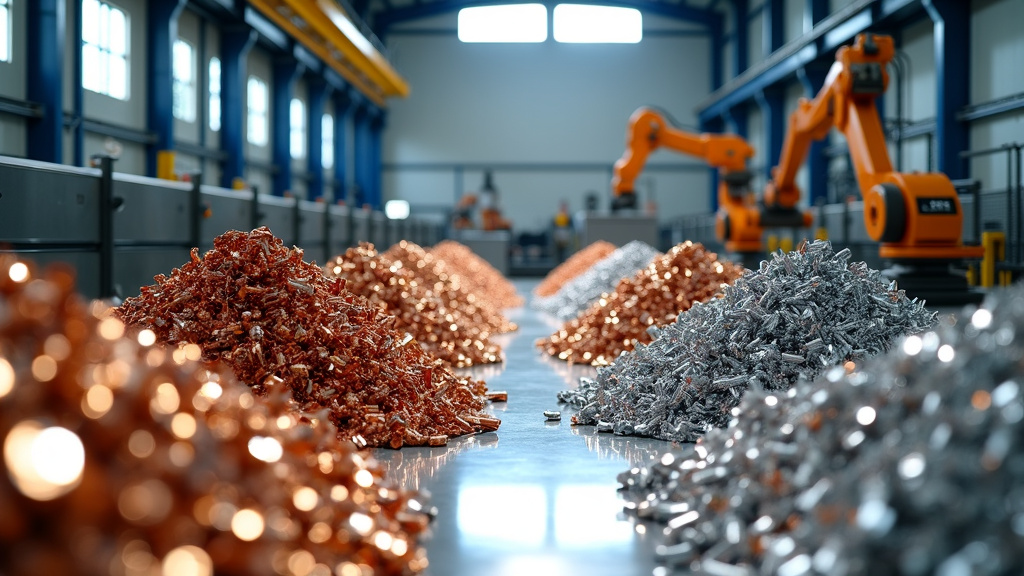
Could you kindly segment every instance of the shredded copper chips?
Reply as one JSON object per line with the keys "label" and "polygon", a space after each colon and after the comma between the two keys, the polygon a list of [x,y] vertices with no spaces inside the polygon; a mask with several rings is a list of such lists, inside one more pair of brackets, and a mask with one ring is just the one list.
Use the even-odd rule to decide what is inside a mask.
{"label": "shredded copper chips", "polygon": [[443,261],[455,272],[461,276],[472,292],[488,299],[495,308],[500,309],[514,308],[524,305],[524,298],[517,293],[514,285],[497,269],[467,246],[452,240],[444,240],[433,247],[429,253]]}
{"label": "shredded copper chips", "polygon": [[233,368],[237,377],[261,396],[280,385],[290,389],[293,399],[307,412],[326,407],[340,437],[352,440],[361,446],[440,445],[450,436],[497,429],[499,420],[480,412],[486,403],[484,382],[457,376],[395,327],[396,320],[371,302],[346,290],[344,280],[326,278],[321,267],[303,261],[301,249],[287,249],[265,226],[248,233],[232,230],[215,239],[214,248],[201,259],[194,248],[191,260],[169,276],[157,275],[155,285],[142,287],[140,296],[127,299],[118,310],[127,323],[152,329],[162,342],[199,344],[205,360],[223,360]]}
{"label": "shredded copper chips", "polygon": [[613,293],[606,294],[577,317],[565,323],[562,328],[549,337],[538,341],[537,345],[553,356],[572,362],[583,362],[598,366],[609,365],[621,352],[633,350],[637,343],[650,343],[652,338],[647,329],[652,326],[663,326],[673,322],[679,313],[686,311],[696,302],[704,302],[718,295],[724,286],[732,283],[744,273],[742,267],[727,261],[719,261],[716,254],[707,250],[701,243],[684,242],[675,246],[665,254],[658,256],[645,268],[632,277],[621,280]]}
{"label": "shredded copper chips", "polygon": [[363,243],[332,259],[324,268],[327,278],[344,278],[348,290],[366,297],[383,308],[386,313],[395,316],[397,328],[408,332],[430,353],[458,368],[501,361],[501,348],[490,340],[490,331],[463,316],[462,308],[448,308],[443,300],[431,291],[406,267],[377,252],[372,244]]}
{"label": "shredded copper chips", "polygon": [[249,574],[259,576],[318,573],[403,575],[422,571],[428,565],[424,549],[416,542],[429,523],[420,496],[384,480],[379,464],[348,442],[339,442],[327,421],[294,410],[283,389],[259,399],[225,370],[196,363],[199,351],[193,343],[176,349],[154,342],[152,332],[127,329],[104,302],[89,303],[74,293],[72,274],[54,269],[38,275],[33,266],[0,255],[0,436],[5,468],[0,481],[0,572],[8,576],[143,574]]}
{"label": "shredded copper chips", "polygon": [[616,249],[615,244],[600,240],[590,244],[571,256],[564,262],[553,269],[544,278],[534,289],[533,293],[537,296],[543,297],[552,296],[558,292],[564,284],[582,274],[597,262],[612,254]]}
{"label": "shredded copper chips", "polygon": [[518,327],[511,322],[487,299],[474,292],[461,275],[454,270],[444,261],[439,259],[417,244],[404,240],[392,246],[382,254],[411,271],[419,282],[428,288],[431,294],[441,299],[447,309],[459,309],[464,316],[490,333],[505,333],[515,331]]}

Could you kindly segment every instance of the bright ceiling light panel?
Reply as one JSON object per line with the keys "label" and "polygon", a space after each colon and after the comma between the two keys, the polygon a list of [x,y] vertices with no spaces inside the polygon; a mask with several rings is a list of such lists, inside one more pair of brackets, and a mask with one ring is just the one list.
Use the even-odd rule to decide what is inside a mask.
{"label": "bright ceiling light panel", "polygon": [[461,42],[512,43],[533,43],[544,42],[547,38],[547,10],[543,4],[512,4],[474,7],[461,9],[458,15],[458,36]]}
{"label": "bright ceiling light panel", "polygon": [[642,38],[642,15],[638,10],[631,8],[573,4],[560,4],[554,7],[553,18],[553,36],[556,41],[566,43],[639,43]]}

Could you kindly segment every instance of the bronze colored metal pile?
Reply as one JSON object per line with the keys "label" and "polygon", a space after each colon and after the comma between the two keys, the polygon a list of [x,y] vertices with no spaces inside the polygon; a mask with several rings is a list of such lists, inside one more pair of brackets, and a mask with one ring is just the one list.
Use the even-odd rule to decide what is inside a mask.
{"label": "bronze colored metal pile", "polygon": [[287,393],[258,398],[226,372],[196,363],[201,351],[193,344],[174,349],[157,344],[151,330],[130,332],[104,303],[89,304],[74,293],[71,273],[52,269],[41,277],[27,264],[0,256],[0,435],[5,471],[0,476],[0,571],[8,576],[160,574],[182,576],[242,575],[373,574],[403,575],[421,572],[428,562],[417,540],[430,521],[416,493],[399,490],[383,479],[380,466],[347,442],[338,442],[331,426],[318,414],[300,414],[287,401]]}
{"label": "bronze colored metal pile", "polygon": [[348,249],[344,255],[337,256],[325,266],[326,278],[344,278],[348,290],[366,297],[396,319],[396,329],[410,333],[426,351],[458,368],[501,361],[501,347],[490,341],[490,333],[484,328],[465,318],[461,308],[447,308],[444,302],[417,279],[411,270],[377,252],[371,244],[364,243],[357,247]]}
{"label": "bronze colored metal pile", "polygon": [[673,451],[620,475],[627,509],[641,518],[667,524],[655,553],[664,562],[692,574],[845,576],[970,574],[990,576],[1024,574],[1024,377],[1024,290],[1019,286],[990,294],[982,307],[944,318],[934,330],[905,338],[887,354],[831,370],[812,382],[803,382],[783,394],[752,390],[744,398],[728,428],[711,431],[698,444]]}
{"label": "bronze colored metal pile", "polygon": [[445,262],[450,269],[462,276],[464,282],[472,292],[488,299],[494,307],[500,310],[522,306],[525,300],[516,292],[514,285],[489,263],[463,244],[450,240],[445,240],[434,246],[429,252],[436,258]]}
{"label": "bronze colored metal pile", "polygon": [[383,255],[412,272],[414,276],[431,294],[440,299],[448,310],[459,309],[465,317],[491,334],[513,332],[518,327],[506,318],[499,309],[492,305],[489,301],[473,291],[460,274],[451,269],[446,262],[437,258],[415,243],[403,240],[389,248]]}
{"label": "bronze colored metal pile", "polygon": [[533,293],[539,297],[553,296],[561,289],[563,285],[587,271],[591,266],[613,253],[616,249],[615,245],[602,240],[594,242],[572,255],[564,262],[556,267],[534,288]]}
{"label": "bronze colored metal pile", "polygon": [[744,273],[743,268],[730,262],[720,262],[714,252],[707,251],[703,245],[686,242],[677,245],[666,253],[657,257],[645,268],[632,277],[621,280],[613,293],[605,295],[574,319],[565,323],[561,329],[549,337],[538,341],[537,345],[551,355],[570,362],[583,362],[598,366],[608,365],[623,352],[633,350],[638,343],[648,344],[653,339],[647,330],[652,326],[660,327],[675,321],[678,314],[687,310],[696,302],[704,302],[720,294],[723,287],[732,283]]}
{"label": "bronze colored metal pile", "polygon": [[301,249],[287,249],[265,226],[250,232],[229,231],[215,239],[214,248],[201,259],[194,248],[191,260],[169,276],[157,275],[155,285],[142,287],[140,296],[128,299],[117,309],[127,323],[152,330],[160,342],[198,344],[205,360],[228,362],[238,378],[261,396],[284,386],[305,411],[326,408],[342,439],[351,439],[361,446],[442,445],[449,437],[496,429],[501,422],[481,412],[486,402],[484,382],[457,376],[405,334],[394,329],[396,318],[382,313],[378,306],[346,290],[344,280],[326,278],[321,267],[303,261]]}

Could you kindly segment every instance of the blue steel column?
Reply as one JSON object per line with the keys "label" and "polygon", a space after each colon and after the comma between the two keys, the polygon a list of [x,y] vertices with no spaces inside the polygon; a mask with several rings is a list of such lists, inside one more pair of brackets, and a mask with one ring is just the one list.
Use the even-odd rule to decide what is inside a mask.
{"label": "blue steel column", "polygon": [[711,89],[716,90],[723,85],[724,69],[724,61],[722,57],[725,43],[724,29],[724,25],[720,17],[718,21],[708,25],[710,52],[710,79]]}
{"label": "blue steel column", "polygon": [[72,45],[70,66],[72,70],[71,76],[72,80],[72,102],[74,122],[72,128],[73,162],[75,166],[86,166],[85,151],[85,134],[83,125],[84,113],[84,94],[82,48],[83,44],[82,25],[82,2],[77,1],[72,13],[72,23],[69,32]]}
{"label": "blue steel column", "polygon": [[159,151],[169,151],[174,149],[173,85],[173,44],[178,36],[178,19],[188,0],[150,0],[148,4],[148,13],[146,30],[147,52],[146,64],[147,102],[147,122],[149,129],[156,135],[156,142],[147,147],[147,175],[157,176],[157,159]]}
{"label": "blue steel column", "polygon": [[764,123],[765,142],[764,159],[764,173],[766,180],[772,179],[771,170],[780,160],[786,128],[786,120],[784,116],[784,107],[783,94],[781,88],[766,88],[758,93],[756,99],[761,110]]}
{"label": "blue steel column", "polygon": [[369,199],[368,193],[371,185],[370,180],[369,132],[370,103],[361,102],[356,107],[353,114],[354,142],[354,181],[356,186],[354,203],[357,207],[367,203]]}
{"label": "blue steel column", "polygon": [[273,75],[271,122],[272,158],[277,170],[273,179],[273,195],[282,196],[291,189],[292,179],[292,159],[290,147],[290,107],[296,81],[304,73],[305,67],[292,57],[284,57],[274,60]]}
{"label": "blue steel column", "polygon": [[737,76],[747,69],[748,65],[749,41],[749,29],[747,17],[749,12],[749,4],[748,0],[732,0],[731,6],[732,16],[734,24],[733,36],[734,40],[734,47],[732,58],[733,77]]}
{"label": "blue steel column", "polygon": [[[710,182],[710,199],[709,206],[712,213],[716,212],[719,206],[718,199],[718,192],[719,176],[717,168],[709,168]],[[721,118],[716,118],[709,120],[701,120],[699,123],[699,128],[701,132],[714,133],[720,133],[724,130],[724,125]]]}
{"label": "blue steel column", "polygon": [[371,118],[369,124],[370,157],[370,179],[372,186],[368,195],[371,206],[377,209],[383,209],[382,171],[383,133],[386,123],[386,112],[382,109],[377,109]]}
{"label": "blue steel column", "polygon": [[[806,193],[808,197],[810,206],[814,206],[820,200],[827,203],[828,189],[828,176],[829,160],[825,152],[828,145],[828,138],[812,141],[808,154],[807,164],[808,168],[808,189]],[[827,69],[809,68],[804,70],[799,76],[804,89],[805,98],[813,99],[824,83],[827,73]]]}
{"label": "blue steel column", "polygon": [[311,78],[307,81],[308,107],[307,171],[310,177],[308,181],[307,199],[314,200],[322,198],[324,185],[323,172],[322,144],[323,140],[322,122],[324,114],[324,104],[328,91],[326,82],[321,78]]}
{"label": "blue steel column", "polygon": [[762,21],[763,29],[762,44],[763,56],[766,57],[780,48],[784,43],[785,37],[784,23],[785,13],[785,5],[784,0],[765,0],[765,4],[762,7]]}
{"label": "blue steel column", "polygon": [[221,88],[221,124],[220,139],[221,149],[226,156],[223,166],[221,186],[231,188],[235,179],[243,177],[245,165],[243,129],[247,107],[243,98],[246,81],[246,70],[245,61],[248,53],[255,43],[257,36],[256,31],[246,27],[224,29],[221,36],[222,81]]}
{"label": "blue steel column", "polygon": [[829,15],[829,0],[805,0],[805,5],[803,27],[803,32],[809,32],[817,23],[821,21]]}
{"label": "blue steel column", "polygon": [[351,109],[353,101],[350,91],[347,89],[342,91],[336,91],[334,95],[335,147],[334,172],[335,192],[334,200],[349,202],[348,194],[349,190],[348,174],[349,159],[352,151],[348,145],[348,128],[351,118]]}
{"label": "blue steel column", "polygon": [[30,64],[27,71],[27,98],[42,105],[43,117],[29,120],[27,134],[27,154],[30,159],[54,163],[62,163],[63,141],[63,80],[65,28],[65,0],[37,0],[27,4],[28,30],[28,52],[27,59]]}
{"label": "blue steel column", "polygon": [[956,119],[957,112],[970,103],[970,3],[959,0],[923,0],[923,4],[934,24],[936,87],[936,118],[937,170],[946,174],[952,179],[968,178],[967,159],[960,157],[960,152],[969,148],[969,132],[967,124]]}

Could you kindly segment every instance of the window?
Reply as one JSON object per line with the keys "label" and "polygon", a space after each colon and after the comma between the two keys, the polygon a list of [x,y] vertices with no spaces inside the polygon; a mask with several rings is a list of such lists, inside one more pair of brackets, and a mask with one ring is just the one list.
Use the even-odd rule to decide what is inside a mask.
{"label": "window", "polygon": [[553,36],[556,41],[568,43],[639,43],[642,37],[642,15],[638,10],[631,8],[591,5],[569,4],[558,4],[553,11]]}
{"label": "window", "polygon": [[0,62],[11,62],[11,24],[10,9],[11,0],[0,0]]}
{"label": "window", "polygon": [[269,105],[267,85],[264,81],[254,76],[250,76],[247,83],[247,102],[248,106],[247,125],[247,141],[257,146],[266,146],[268,142],[268,109]]}
{"label": "window", "polygon": [[458,37],[463,42],[544,42],[547,37],[547,10],[543,4],[513,4],[509,5],[483,6],[461,9],[458,14]]}
{"label": "window", "polygon": [[322,118],[322,135],[321,162],[323,169],[331,169],[334,164],[335,148],[334,125],[334,117],[330,114],[324,114]]}
{"label": "window", "polygon": [[123,100],[129,100],[129,22],[125,12],[109,3],[98,0],[83,0],[82,5],[82,67],[83,87],[88,90]]}
{"label": "window", "polygon": [[210,59],[208,71],[209,101],[209,126],[210,130],[216,132],[220,130],[221,126],[221,63],[219,59],[215,57]]}
{"label": "window", "polygon": [[305,109],[303,101],[297,98],[293,98],[290,103],[290,147],[291,157],[294,159],[304,158],[306,154],[306,118]]}
{"label": "window", "polygon": [[178,39],[174,41],[173,50],[173,104],[172,111],[174,117],[187,122],[194,122],[196,118],[196,92],[194,52],[192,46],[183,40]]}

